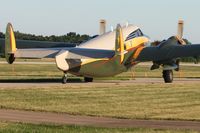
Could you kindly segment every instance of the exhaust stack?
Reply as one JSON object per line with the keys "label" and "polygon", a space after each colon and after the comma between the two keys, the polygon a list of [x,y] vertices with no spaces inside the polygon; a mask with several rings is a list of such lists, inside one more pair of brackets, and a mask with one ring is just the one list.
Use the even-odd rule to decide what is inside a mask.
{"label": "exhaust stack", "polygon": [[100,19],[100,27],[99,34],[101,35],[105,33],[106,33],[106,20],[102,19],[101,21]]}

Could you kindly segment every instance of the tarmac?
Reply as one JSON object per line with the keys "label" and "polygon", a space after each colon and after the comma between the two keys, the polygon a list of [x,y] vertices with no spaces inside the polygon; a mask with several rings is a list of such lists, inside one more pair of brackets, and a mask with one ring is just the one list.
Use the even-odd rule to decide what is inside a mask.
{"label": "tarmac", "polygon": [[[13,63],[16,64],[27,64],[31,65],[29,64],[34,65],[52,65],[52,64],[56,65],[57,64],[53,61],[46,62],[46,61],[41,62],[35,61],[17,61]],[[199,64],[191,63],[185,63],[181,62],[180,65],[181,66],[187,66],[196,67],[200,67],[200,62]],[[152,62],[142,62],[137,65],[146,66],[151,66],[152,64]],[[5,61],[0,61],[0,64],[9,64]]]}
{"label": "tarmac", "polygon": [[[87,83],[77,80],[79,81],[71,81],[66,84],[63,84],[62,85],[61,80],[54,79],[56,80],[49,79],[51,80],[37,80],[33,81],[29,80],[0,80],[0,89],[3,88],[25,88],[25,90],[28,86],[28,88],[33,87],[50,87],[54,86],[79,87],[100,87],[117,85],[120,86],[129,86],[139,84],[161,84],[163,83],[164,85],[164,82],[162,78],[137,78],[133,80],[97,80],[91,83]],[[173,83],[171,84],[183,84],[181,83],[187,84],[200,83],[200,78],[175,78]]]}
{"label": "tarmac", "polygon": [[68,125],[72,125],[87,126],[94,127],[115,128],[144,128],[165,129],[180,129],[184,130],[188,129],[198,131],[200,131],[200,122],[196,121],[183,121],[163,120],[138,120],[122,119],[110,118],[102,117],[82,116],[78,116],[66,114],[62,114],[46,112],[35,112],[29,111],[9,110],[1,109],[0,112],[0,120],[4,121],[17,122],[27,123],[40,124],[53,124]]}

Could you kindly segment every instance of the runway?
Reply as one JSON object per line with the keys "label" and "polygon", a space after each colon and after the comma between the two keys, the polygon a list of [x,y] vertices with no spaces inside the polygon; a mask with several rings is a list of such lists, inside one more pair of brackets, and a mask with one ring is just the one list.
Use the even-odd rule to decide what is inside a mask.
{"label": "runway", "polygon": [[200,122],[190,121],[180,121],[160,120],[139,120],[121,119],[111,118],[101,117],[81,116],[77,116],[66,114],[61,114],[46,112],[35,112],[27,111],[11,110],[7,110],[1,109],[0,112],[0,120],[4,121],[17,122],[29,123],[38,124],[58,124],[86,126],[96,127],[117,128],[146,128],[167,129],[187,129],[200,131]]}
{"label": "runway", "polygon": [[[38,61],[40,62],[36,61],[17,61],[13,63],[16,64],[23,64],[23,65],[27,64],[31,65],[29,64],[34,65],[55,65],[56,63],[55,62],[51,60],[52,61]],[[185,63],[181,62],[180,65],[181,66],[187,66],[196,67],[200,67],[200,64],[189,63]],[[151,66],[152,64],[152,62],[142,62],[137,65],[146,66]],[[0,64],[9,64],[5,61],[0,61]]]}
{"label": "runway", "polygon": [[[135,78],[137,79],[125,80],[97,80],[91,83],[87,83],[80,81],[82,80],[75,81],[71,81],[66,84],[62,84],[61,81],[61,80],[40,80],[33,81],[29,80],[0,80],[0,89],[3,88],[21,88],[40,87],[51,87],[55,86],[72,87],[85,87],[83,86],[92,87],[104,87],[116,85],[119,86],[127,86],[145,84],[164,84],[164,82],[162,78]],[[171,84],[187,84],[200,83],[200,78],[175,78],[173,83]]]}

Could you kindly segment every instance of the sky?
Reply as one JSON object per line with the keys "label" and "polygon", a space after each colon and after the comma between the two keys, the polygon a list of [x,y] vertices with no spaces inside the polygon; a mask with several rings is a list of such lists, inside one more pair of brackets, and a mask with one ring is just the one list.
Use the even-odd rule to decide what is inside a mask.
{"label": "sky", "polygon": [[107,19],[107,31],[109,31],[112,27],[116,27],[117,23],[124,24],[127,22],[139,26],[145,34],[149,36],[153,40],[161,40],[166,39],[173,35],[176,35],[177,31],[177,23],[179,19],[183,19],[185,21],[184,38],[188,39],[194,43],[200,43],[200,0],[11,0],[0,0],[0,31],[5,33],[5,29],[7,22],[11,22],[15,30],[25,33],[29,33],[39,35],[61,35],[65,34],[69,32],[75,32],[81,34],[85,34],[94,35],[98,34],[99,30],[99,19]]}

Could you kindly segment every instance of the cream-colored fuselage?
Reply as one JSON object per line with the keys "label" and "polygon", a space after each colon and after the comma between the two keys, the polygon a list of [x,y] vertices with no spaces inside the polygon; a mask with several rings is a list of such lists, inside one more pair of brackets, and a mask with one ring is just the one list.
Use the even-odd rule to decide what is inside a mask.
{"label": "cream-colored fuselage", "polygon": [[[116,32],[117,31],[111,31],[109,32],[108,32],[93,39],[87,42],[80,45],[79,47],[82,48],[100,49],[109,50],[114,50],[115,46]],[[125,40],[129,34],[139,29],[139,27],[131,25],[130,25],[126,27],[122,27],[123,36],[124,40],[125,42]]]}
{"label": "cream-colored fuselage", "polygon": [[[76,75],[87,77],[102,77],[113,76],[115,75],[126,71],[131,67],[136,64],[138,63],[136,62],[132,62],[127,66],[126,66],[118,61],[120,57],[118,56],[114,56],[113,58],[93,59],[81,59],[81,63],[80,66],[75,68],[76,69],[69,70],[69,73]],[[143,47],[137,47],[139,46],[149,41],[150,40],[146,37],[137,37],[132,39],[126,40],[126,39],[130,34],[139,29],[140,28],[132,25],[130,25],[126,27],[122,27],[123,36],[125,49],[124,53],[125,57],[125,60],[128,60],[129,56],[133,56],[133,58],[136,58]],[[95,49],[111,50],[115,50],[116,36],[116,31],[112,31],[114,32],[109,32],[95,38],[87,42],[82,44],[79,46],[80,48]],[[138,52],[136,48],[133,52],[133,50],[136,47],[140,48]]]}

